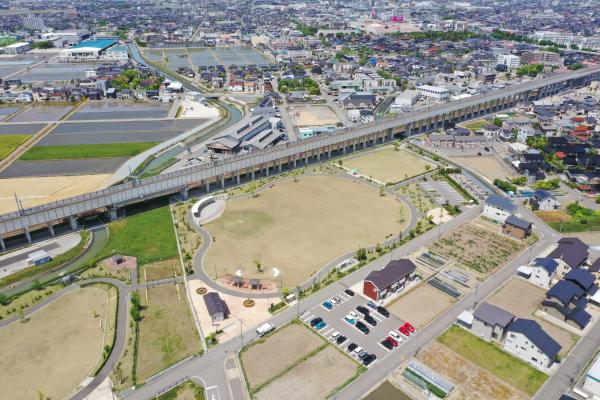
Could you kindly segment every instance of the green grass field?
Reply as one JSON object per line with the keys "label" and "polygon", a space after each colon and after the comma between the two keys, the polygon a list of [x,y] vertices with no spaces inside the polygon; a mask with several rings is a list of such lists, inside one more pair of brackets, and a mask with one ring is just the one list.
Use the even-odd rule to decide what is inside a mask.
{"label": "green grass field", "polygon": [[0,161],[6,157],[10,154],[31,137],[31,135],[0,135]]}
{"label": "green grass field", "polygon": [[179,285],[179,289],[174,285],[151,288],[147,292],[148,304],[145,294],[141,293],[143,308],[139,331],[139,344],[137,356],[137,382],[142,383],[151,376],[185,358],[202,350],[202,346],[192,319],[192,314],[187,302],[183,285]]}
{"label": "green grass field", "polygon": [[134,156],[156,145],[158,142],[139,142],[137,143],[115,143],[98,145],[98,144],[63,145],[51,146],[35,146],[24,154],[20,159],[27,161],[52,160],[75,159],[103,158],[130,157]]}
{"label": "green grass field", "polygon": [[476,131],[490,124],[491,123],[485,120],[478,120],[468,123],[464,124],[464,127],[473,131]]}
{"label": "green grass field", "polygon": [[106,246],[100,256],[102,258],[118,253],[138,257],[138,265],[177,257],[178,253],[176,241],[169,207],[165,206],[116,221],[109,224],[109,238]]}
{"label": "green grass field", "polygon": [[453,351],[496,376],[500,379],[531,396],[535,394],[547,379],[547,375],[508,353],[505,352],[492,343],[489,343],[462,329],[456,326],[453,326],[436,339],[441,343]]}

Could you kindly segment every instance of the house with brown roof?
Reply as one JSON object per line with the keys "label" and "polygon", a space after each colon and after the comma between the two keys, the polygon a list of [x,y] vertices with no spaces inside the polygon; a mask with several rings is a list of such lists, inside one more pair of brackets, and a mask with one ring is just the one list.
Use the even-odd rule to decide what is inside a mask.
{"label": "house with brown roof", "polygon": [[363,294],[376,301],[381,300],[401,290],[411,281],[415,279],[416,265],[409,259],[391,260],[383,269],[377,271],[373,271],[364,279],[363,286]]}

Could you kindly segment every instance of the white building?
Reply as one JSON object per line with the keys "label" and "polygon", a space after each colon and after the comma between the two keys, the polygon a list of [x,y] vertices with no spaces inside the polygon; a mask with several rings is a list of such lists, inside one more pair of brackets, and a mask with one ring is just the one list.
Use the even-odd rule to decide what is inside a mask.
{"label": "white building", "polygon": [[127,47],[123,45],[116,45],[107,49],[105,53],[102,58],[106,60],[121,62],[125,62],[129,60],[129,55]]}
{"label": "white building", "polygon": [[431,99],[435,101],[440,102],[448,100],[450,95],[450,91],[446,88],[442,87],[426,85],[424,85],[417,88],[420,93],[420,95],[426,98]]}
{"label": "white building", "polygon": [[520,57],[515,55],[508,54],[498,55],[497,60],[498,64],[505,65],[510,69],[514,69],[519,68],[520,64]]}
{"label": "white building", "polygon": [[531,37],[536,40],[548,40],[568,47],[574,44],[581,48],[587,48],[595,50],[600,49],[600,36],[587,37],[568,33],[552,31],[536,31]]}
{"label": "white building", "polygon": [[499,222],[504,223],[508,217],[514,214],[517,208],[510,200],[504,198],[497,195],[492,194],[486,199],[482,215],[488,218]]}
{"label": "white building", "polygon": [[527,362],[539,368],[550,368],[555,360],[556,356],[561,349],[560,345],[542,329],[538,323],[532,320],[524,319],[516,319],[508,328],[504,345],[504,349]]}
{"label": "white building", "polygon": [[30,50],[31,48],[29,43],[25,42],[19,42],[7,46],[1,49],[5,54],[10,55],[16,55],[24,53]]}
{"label": "white building", "polygon": [[399,109],[404,108],[409,108],[415,104],[418,100],[420,96],[420,90],[406,90],[396,97],[393,104],[389,107],[392,109],[397,108]]}
{"label": "white building", "polygon": [[543,287],[548,288],[555,277],[557,272],[558,264],[553,258],[547,257],[537,258],[531,262],[529,266],[531,273],[529,280],[538,285]]}
{"label": "white building", "polygon": [[583,386],[584,391],[590,394],[596,398],[600,397],[600,355],[595,361],[587,372]]}

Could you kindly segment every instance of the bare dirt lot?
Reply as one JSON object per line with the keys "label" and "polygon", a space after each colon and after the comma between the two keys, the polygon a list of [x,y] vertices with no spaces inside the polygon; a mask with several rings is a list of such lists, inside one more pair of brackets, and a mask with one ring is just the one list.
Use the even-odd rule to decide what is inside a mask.
{"label": "bare dirt lot", "polygon": [[503,179],[516,176],[514,172],[509,167],[507,164],[499,160],[494,156],[475,156],[471,157],[452,157],[452,159],[472,169],[482,175],[490,181],[497,179]]}
{"label": "bare dirt lot", "polygon": [[267,386],[256,394],[255,398],[259,400],[280,400],[284,393],[287,400],[324,399],[336,388],[355,375],[358,365],[348,357],[332,346],[328,346],[312,357],[298,365],[278,379]]}
{"label": "bare dirt lot", "polygon": [[350,169],[355,169],[363,175],[384,183],[398,182],[426,172],[428,167],[433,170],[434,165],[401,148],[397,151],[391,146],[386,146],[382,148],[356,157],[354,157],[343,160],[343,166]]}
{"label": "bare dirt lot", "polygon": [[488,302],[502,308],[518,317],[532,319],[539,323],[548,334],[562,346],[560,354],[564,356],[579,338],[575,335],[536,316],[534,314],[545,297],[545,290],[522,279],[514,276],[508,283],[493,294],[488,300]]}
{"label": "bare dirt lot", "polygon": [[254,345],[241,353],[241,359],[249,386],[252,388],[259,386],[280,373],[300,359],[316,349],[324,343],[323,339],[309,331],[306,327],[298,324],[289,324],[280,330]]}
{"label": "bare dirt lot", "polygon": [[329,106],[321,105],[308,105],[306,106],[294,106],[290,112],[298,127],[334,125],[341,122],[333,110]]}
{"label": "bare dirt lot", "polygon": [[444,257],[452,260],[463,266],[484,274],[489,273],[514,258],[525,248],[525,244],[512,239],[507,236],[495,233],[490,230],[477,226],[472,223],[466,223],[444,235],[429,246],[429,250]]}
{"label": "bare dirt lot", "polygon": [[97,363],[103,343],[103,329],[108,298],[105,291],[95,288],[84,288],[75,291],[64,296],[31,316],[27,323],[16,322],[0,330],[0,386],[2,390],[2,398],[11,399],[31,399],[38,398],[38,390],[44,394],[44,398],[61,399],[65,397],[78,386]]}
{"label": "bare dirt lot", "polygon": [[456,354],[437,342],[433,342],[419,353],[418,358],[427,365],[439,373],[452,381],[457,386],[448,399],[455,400],[461,399],[470,400],[488,399],[501,400],[510,400],[529,399],[527,395],[508,385],[481,368]]}
{"label": "bare dirt lot", "polygon": [[143,265],[140,268],[140,277],[142,282],[149,282],[164,279],[171,278],[177,276],[181,274],[181,268],[179,259],[174,258]]}
{"label": "bare dirt lot", "polygon": [[454,303],[456,300],[450,296],[445,294],[441,291],[427,284],[421,284],[386,307],[388,310],[402,321],[408,321],[418,329],[422,328]]}
{"label": "bare dirt lot", "polygon": [[0,213],[5,213],[13,211],[17,209],[14,197],[15,192],[22,203],[24,207],[30,207],[51,202],[73,196],[89,192],[103,187],[104,183],[111,175],[106,174],[98,175],[59,176],[51,177],[34,177],[20,178],[0,179]]}
{"label": "bare dirt lot", "polygon": [[[307,280],[325,265],[343,254],[371,244],[384,241],[387,236],[400,232],[410,219],[408,209],[404,204],[390,197],[380,196],[378,190],[362,182],[328,176],[305,176],[294,182],[290,180],[274,183],[274,187],[261,192],[258,198],[247,197],[228,200],[226,209],[222,216],[204,226],[214,239],[202,263],[207,273],[214,277],[215,268],[219,276],[224,276],[225,272],[232,274],[238,271],[245,278],[269,279],[273,277],[273,267],[282,272],[283,287],[292,287]],[[256,266],[257,260],[261,265],[261,271]]]}

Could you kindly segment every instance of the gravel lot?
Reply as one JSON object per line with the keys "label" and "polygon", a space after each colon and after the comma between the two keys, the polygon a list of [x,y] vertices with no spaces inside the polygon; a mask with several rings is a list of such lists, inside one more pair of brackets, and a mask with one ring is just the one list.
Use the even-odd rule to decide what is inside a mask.
{"label": "gravel lot", "polygon": [[259,400],[279,400],[285,392],[285,400],[323,399],[337,387],[352,377],[356,372],[357,364],[332,346],[329,346],[294,368],[256,394],[255,398]]}
{"label": "gravel lot", "polygon": [[270,336],[262,343],[257,343],[241,354],[241,359],[246,375],[248,383],[251,387],[257,387],[283,371],[289,366],[324,343],[324,341],[317,335],[312,333],[303,326],[296,324],[290,324]]}
{"label": "gravel lot", "polygon": [[54,176],[73,175],[96,174],[105,174],[114,172],[128,158],[110,158],[108,159],[85,159],[63,160],[31,161],[16,161],[0,174],[0,178],[16,178],[36,176]]}
{"label": "gravel lot", "polygon": [[439,290],[427,284],[421,284],[386,307],[389,311],[401,320],[408,321],[418,329],[422,328],[454,303],[455,299]]}

